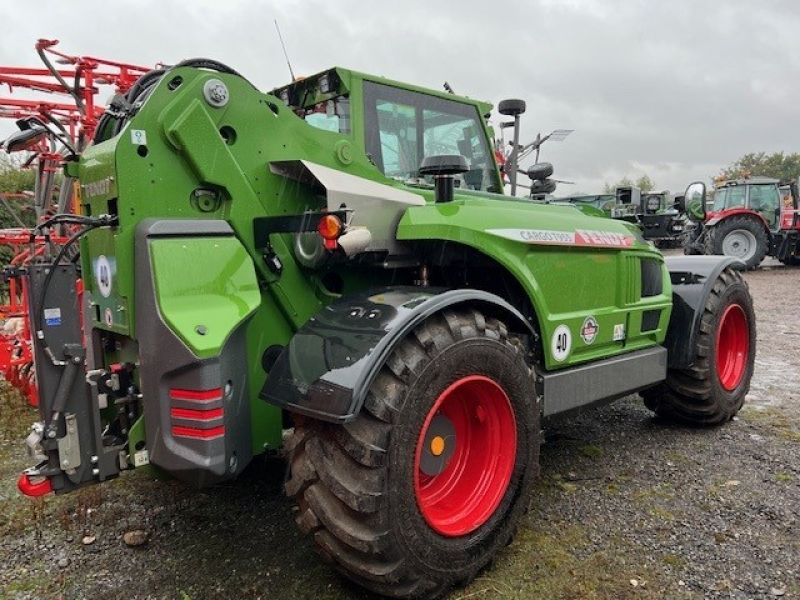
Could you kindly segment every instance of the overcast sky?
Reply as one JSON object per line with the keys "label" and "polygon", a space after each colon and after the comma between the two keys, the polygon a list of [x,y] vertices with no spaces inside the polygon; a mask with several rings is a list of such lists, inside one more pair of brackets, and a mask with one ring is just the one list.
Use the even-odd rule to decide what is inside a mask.
{"label": "overcast sky", "polygon": [[[542,159],[555,163],[556,177],[577,181],[574,187],[561,186],[557,194],[600,191],[604,183],[648,173],[658,187],[681,190],[693,179],[706,179],[747,151],[796,151],[800,122],[800,4],[794,0],[749,1],[683,0],[668,1],[598,0],[459,1],[251,0],[130,0],[69,2],[4,0],[0,42],[0,64],[37,66],[33,45],[38,37],[58,38],[64,51],[150,65],[198,56],[212,57],[231,65],[265,90],[288,82],[288,72],[272,22],[278,18],[296,74],[312,74],[335,64],[439,89],[446,79],[458,93],[497,103],[501,98],[518,97],[527,100],[528,111],[523,117],[523,141],[556,128],[576,129],[566,141],[543,146]],[[8,133],[8,124],[0,124],[0,133]]]}

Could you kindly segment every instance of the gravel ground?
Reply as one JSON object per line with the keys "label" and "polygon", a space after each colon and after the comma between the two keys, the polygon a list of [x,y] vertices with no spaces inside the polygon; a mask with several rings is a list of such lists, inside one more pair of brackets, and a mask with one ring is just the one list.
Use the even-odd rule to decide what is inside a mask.
{"label": "gravel ground", "polygon": [[[675,426],[655,420],[635,396],[550,426],[542,453],[542,474],[534,504],[516,540],[473,584],[452,594],[450,599],[615,598],[800,598],[800,389],[798,309],[800,270],[771,265],[746,276],[757,305],[759,350],[751,393],[740,417],[723,427],[707,431]],[[35,414],[7,389],[0,396],[0,598],[73,598],[178,599],[233,598],[353,600],[372,598],[341,579],[316,556],[309,542],[295,532],[290,503],[280,494],[284,467],[279,461],[256,465],[239,481],[198,493],[172,481],[158,480],[148,471],[133,472],[105,486],[95,486],[71,495],[32,502],[15,494],[14,475],[28,463],[19,441]],[[143,531],[144,544],[128,547],[122,536],[132,531]]]}

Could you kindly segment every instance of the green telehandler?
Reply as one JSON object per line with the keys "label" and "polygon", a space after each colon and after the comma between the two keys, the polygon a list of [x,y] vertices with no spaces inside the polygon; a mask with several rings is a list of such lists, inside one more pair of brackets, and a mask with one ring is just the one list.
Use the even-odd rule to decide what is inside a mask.
{"label": "green telehandler", "polygon": [[[93,144],[65,167],[80,182],[82,215],[54,215],[43,228],[68,224],[74,233],[57,257],[28,268],[41,418],[26,441],[38,464],[21,474],[18,487],[30,496],[67,492],[111,479],[129,469],[150,464],[193,486],[208,486],[235,477],[259,454],[283,451],[290,467],[286,490],[298,507],[296,521],[324,556],[347,577],[370,590],[396,598],[436,597],[474,577],[508,542],[533,498],[542,430],[550,418],[637,392],[658,415],[697,425],[723,424],[738,412],[749,388],[756,348],[755,317],[747,285],[724,256],[663,258],[632,224],[600,217],[589,207],[543,204],[505,195],[492,152],[487,103],[335,67],[264,94],[231,68],[209,59],[193,59],[146,75],[101,119]],[[703,198],[705,186],[693,183],[686,194]],[[81,261],[69,260],[79,244]]]}

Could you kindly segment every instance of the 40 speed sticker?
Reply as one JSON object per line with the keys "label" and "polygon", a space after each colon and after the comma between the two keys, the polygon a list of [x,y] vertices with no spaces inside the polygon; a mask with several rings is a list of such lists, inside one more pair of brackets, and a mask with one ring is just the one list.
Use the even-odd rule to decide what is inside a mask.
{"label": "40 speed sticker", "polygon": [[566,360],[570,353],[571,349],[572,339],[571,332],[568,326],[562,324],[557,327],[553,334],[551,342],[551,352],[554,359],[558,362]]}

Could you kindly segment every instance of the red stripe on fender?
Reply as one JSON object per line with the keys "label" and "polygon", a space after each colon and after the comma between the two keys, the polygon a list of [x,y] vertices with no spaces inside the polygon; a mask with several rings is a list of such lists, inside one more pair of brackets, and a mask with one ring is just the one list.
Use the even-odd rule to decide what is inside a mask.
{"label": "red stripe on fender", "polygon": [[171,408],[170,412],[172,417],[183,419],[201,421],[211,421],[223,417],[223,408],[214,408],[216,409],[201,410],[178,408]]}
{"label": "red stripe on fender", "polygon": [[208,390],[191,390],[185,389],[173,388],[169,390],[169,397],[174,400],[185,400],[201,402],[208,402],[221,399],[223,395],[223,391],[222,388],[216,388]]}
{"label": "red stripe on fender", "polygon": [[172,433],[174,437],[179,437],[208,440],[224,436],[225,430],[224,426],[220,426],[208,429],[200,429],[189,427],[177,426],[173,426]]}

